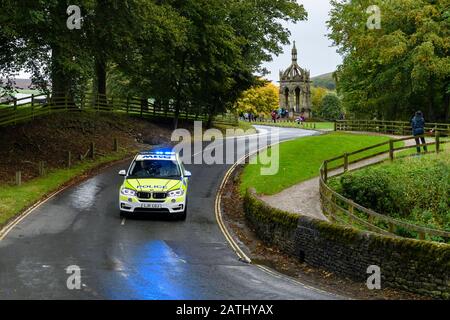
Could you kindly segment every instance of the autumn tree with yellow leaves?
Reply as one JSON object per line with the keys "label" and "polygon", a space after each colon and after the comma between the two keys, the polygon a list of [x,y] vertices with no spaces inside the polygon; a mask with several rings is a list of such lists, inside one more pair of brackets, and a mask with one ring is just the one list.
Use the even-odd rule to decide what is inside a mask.
{"label": "autumn tree with yellow leaves", "polygon": [[259,115],[268,115],[273,109],[278,109],[279,99],[279,87],[268,81],[265,85],[251,88],[243,92],[243,93],[236,103],[236,109],[238,113],[251,113]]}

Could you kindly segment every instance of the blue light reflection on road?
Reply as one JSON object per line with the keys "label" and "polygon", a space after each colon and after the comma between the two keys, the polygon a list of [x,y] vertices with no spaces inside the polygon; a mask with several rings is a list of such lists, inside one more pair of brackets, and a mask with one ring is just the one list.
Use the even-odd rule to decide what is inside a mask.
{"label": "blue light reflection on road", "polygon": [[192,294],[188,294],[193,288],[186,288],[183,286],[189,282],[189,265],[175,254],[172,250],[164,241],[156,240],[144,244],[140,246],[128,248],[131,252],[127,252],[124,256],[124,261],[121,262],[120,271],[113,274],[111,280],[116,284],[111,289],[115,288],[115,291],[108,290],[108,298],[115,299],[169,300],[182,299],[189,299]]}

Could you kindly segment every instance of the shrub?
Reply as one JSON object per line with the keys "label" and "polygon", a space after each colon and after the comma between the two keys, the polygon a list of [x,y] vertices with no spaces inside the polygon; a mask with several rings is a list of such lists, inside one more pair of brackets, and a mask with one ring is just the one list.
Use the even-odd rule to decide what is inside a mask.
{"label": "shrub", "polygon": [[418,224],[435,228],[450,230],[450,158],[448,152],[440,155],[431,155],[397,160],[393,163],[387,163],[362,169],[354,172],[347,173],[333,181],[330,186],[343,195],[366,207],[370,208],[378,212],[397,218],[403,219]]}

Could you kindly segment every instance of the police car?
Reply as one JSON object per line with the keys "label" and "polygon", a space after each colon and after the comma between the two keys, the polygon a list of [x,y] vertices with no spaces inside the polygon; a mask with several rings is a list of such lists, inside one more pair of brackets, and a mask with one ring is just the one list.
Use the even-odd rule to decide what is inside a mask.
{"label": "police car", "polygon": [[120,188],[119,203],[120,215],[123,217],[129,214],[142,213],[166,213],[182,220],[186,220],[187,208],[187,199],[188,181],[191,173],[185,169],[180,159],[178,154],[171,151],[161,151],[153,150],[138,153],[134,158],[128,170],[120,170],[119,175],[124,176],[124,182]]}

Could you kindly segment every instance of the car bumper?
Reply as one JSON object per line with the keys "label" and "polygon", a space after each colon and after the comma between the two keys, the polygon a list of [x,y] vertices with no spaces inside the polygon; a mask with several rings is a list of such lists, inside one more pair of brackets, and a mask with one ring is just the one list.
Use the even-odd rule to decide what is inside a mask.
{"label": "car bumper", "polygon": [[[186,198],[175,198],[161,203],[159,202],[142,202],[135,198],[126,198],[120,197],[119,210],[130,213],[170,213],[168,214],[184,212],[186,203]],[[172,200],[176,200],[173,203]]]}

